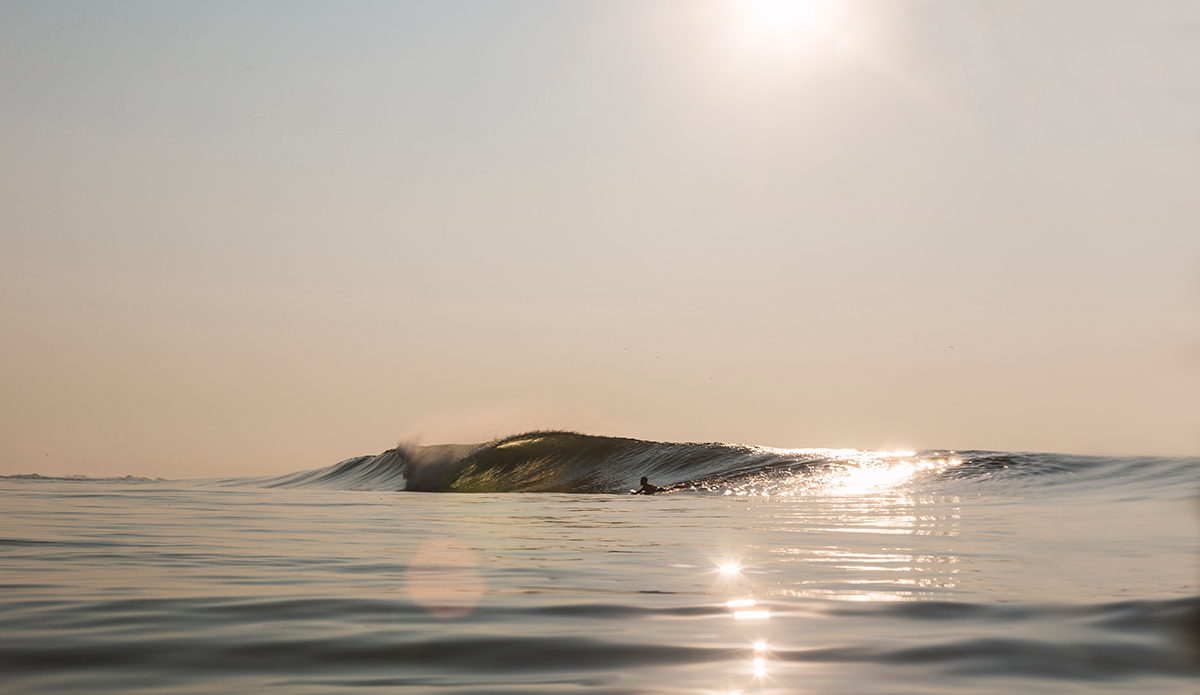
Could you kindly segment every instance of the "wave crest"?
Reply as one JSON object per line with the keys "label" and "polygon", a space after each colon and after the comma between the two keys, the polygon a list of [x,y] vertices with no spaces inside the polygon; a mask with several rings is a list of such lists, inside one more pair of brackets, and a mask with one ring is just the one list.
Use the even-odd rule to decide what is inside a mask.
{"label": "wave crest", "polygon": [[675,443],[590,435],[566,431],[533,431],[479,444],[421,446],[402,445],[377,455],[351,458],[329,467],[256,482],[273,487],[315,486],[335,489],[438,492],[499,492],[626,493],[644,475],[667,493],[689,491],[745,495],[852,494],[890,489],[920,481],[939,481],[944,486],[991,484],[1024,486],[1120,479],[1127,484],[1150,481],[1157,485],[1194,475],[1196,459],[1111,458],[980,451],[938,451],[903,453],[823,449],[783,449],[722,443]]}

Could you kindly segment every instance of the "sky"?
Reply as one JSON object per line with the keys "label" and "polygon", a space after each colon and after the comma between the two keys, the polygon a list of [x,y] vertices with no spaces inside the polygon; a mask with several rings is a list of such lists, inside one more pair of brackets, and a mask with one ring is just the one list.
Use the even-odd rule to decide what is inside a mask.
{"label": "sky", "polygon": [[1,2],[0,21],[0,474],[202,477],[273,474],[323,466],[404,443],[474,442],[540,427],[668,441],[724,441],[780,447],[979,449],[1118,455],[1200,455],[1200,4],[1193,2],[851,0],[638,2]]}

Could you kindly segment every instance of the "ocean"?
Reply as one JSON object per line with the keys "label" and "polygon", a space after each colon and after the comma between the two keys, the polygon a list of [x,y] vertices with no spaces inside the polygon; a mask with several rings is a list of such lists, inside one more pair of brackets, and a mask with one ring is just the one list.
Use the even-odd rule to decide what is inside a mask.
{"label": "ocean", "polygon": [[[56,479],[22,476],[0,478],[0,693],[647,693],[716,695],[770,693],[1198,693],[1200,685],[1200,458],[1100,457],[981,451],[882,452],[654,442],[562,432],[534,432],[480,445],[405,447],[282,477],[209,480]],[[642,475],[664,490],[657,495],[630,495]]]}

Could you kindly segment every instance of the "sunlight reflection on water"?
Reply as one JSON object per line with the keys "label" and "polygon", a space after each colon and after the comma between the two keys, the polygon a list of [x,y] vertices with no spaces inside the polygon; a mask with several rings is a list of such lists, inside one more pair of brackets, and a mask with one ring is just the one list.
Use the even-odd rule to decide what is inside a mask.
{"label": "sunlight reflection on water", "polygon": [[[867,491],[839,485],[837,469],[824,479],[810,476],[798,496],[673,495],[646,499],[611,495],[437,495],[265,489],[232,490],[196,484],[4,483],[6,600],[11,610],[0,613],[0,656],[23,692],[139,693],[215,691],[328,692],[330,683],[395,686],[395,692],[429,692],[429,683],[445,683],[446,692],[530,692],[527,681],[565,684],[542,692],[577,692],[603,679],[621,692],[771,695],[787,692],[925,692],[925,682],[948,682],[945,692],[1006,695],[1014,671],[1030,679],[1032,691],[1087,693],[1116,669],[1130,692],[1191,692],[1197,668],[1182,661],[1171,641],[1180,611],[1192,611],[1196,529],[1176,522],[1194,511],[1194,501],[1173,498],[1112,501],[1110,487],[1034,497],[1027,486],[998,490],[997,483],[913,478]],[[982,664],[999,678],[963,680],[958,674]],[[915,689],[896,688],[911,676]],[[87,662],[100,652],[115,658]]]}
{"label": "sunlight reflection on water", "polygon": [[[803,496],[804,504],[787,504],[776,509],[775,528],[808,536],[819,534],[842,542],[815,545],[802,538],[778,539],[768,551],[790,566],[791,584],[758,591],[759,595],[816,598],[844,601],[901,601],[928,598],[958,586],[959,557],[944,547],[933,553],[907,538],[926,536],[949,539],[958,537],[962,513],[958,497],[914,496],[915,479],[921,475],[939,473],[962,463],[953,457],[922,458],[910,452],[876,452],[852,450],[797,450],[789,453],[797,459],[815,454],[834,463],[797,471],[768,471],[725,489],[724,494],[745,500]],[[725,568],[740,577],[746,572],[730,561]],[[843,572],[854,572],[855,578],[847,581]]]}
{"label": "sunlight reflection on water", "polygon": [[768,470],[746,476],[715,490],[728,496],[751,497],[834,496],[872,495],[900,488],[912,482],[920,474],[937,474],[962,464],[960,460],[953,458],[923,458],[911,452],[880,452],[856,450],[806,449],[786,450],[758,447],[781,457],[798,461],[818,459],[828,462],[821,467],[796,470]]}

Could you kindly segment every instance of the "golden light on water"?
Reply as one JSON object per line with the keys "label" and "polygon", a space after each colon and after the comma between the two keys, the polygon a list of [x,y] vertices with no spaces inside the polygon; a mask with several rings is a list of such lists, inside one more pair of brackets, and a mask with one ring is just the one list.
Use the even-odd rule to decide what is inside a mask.
{"label": "golden light on water", "polygon": [[950,457],[924,458],[910,451],[885,452],[844,449],[776,449],[765,447],[755,448],[781,457],[799,460],[823,460],[819,466],[787,472],[773,472],[747,476],[721,491],[726,496],[773,498],[813,495],[868,495],[903,487],[919,474],[941,472],[961,464],[960,460]]}
{"label": "golden light on water", "polygon": [[829,489],[829,492],[847,494],[862,494],[896,487],[906,483],[920,472],[943,470],[961,463],[955,459],[914,460],[911,452],[899,453],[860,457],[856,465],[845,468],[839,479],[835,479]]}

